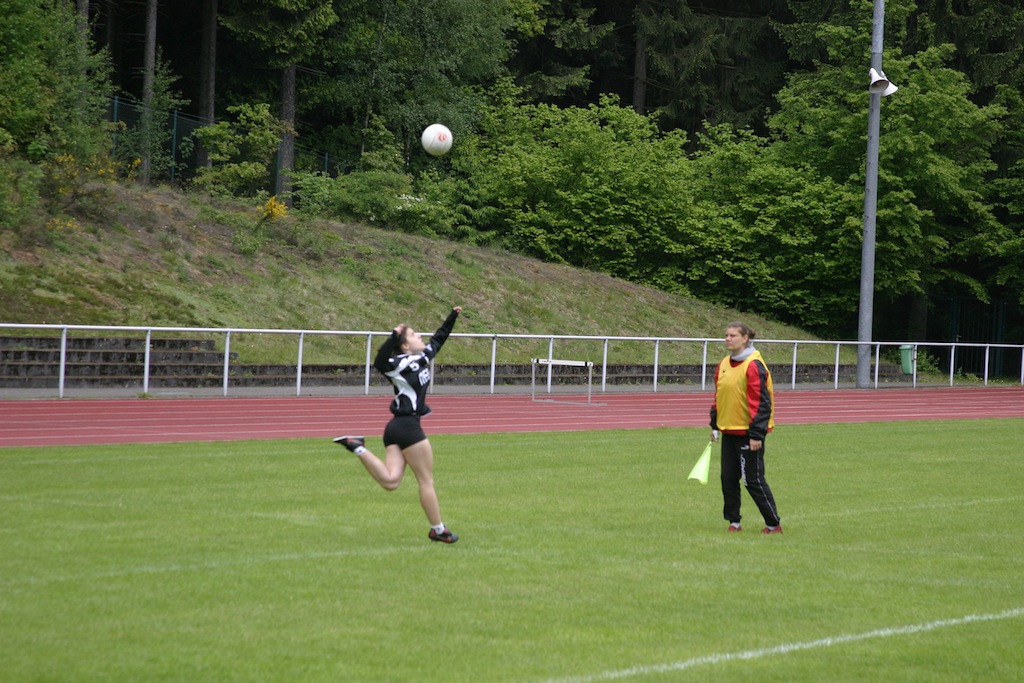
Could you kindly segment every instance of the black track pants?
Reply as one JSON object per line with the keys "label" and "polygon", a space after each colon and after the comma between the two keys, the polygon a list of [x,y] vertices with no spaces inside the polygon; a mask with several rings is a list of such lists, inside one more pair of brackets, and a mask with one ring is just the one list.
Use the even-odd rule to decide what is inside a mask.
{"label": "black track pants", "polygon": [[724,518],[731,523],[740,523],[741,494],[740,481],[744,482],[748,492],[760,511],[767,526],[777,526],[780,522],[774,498],[765,476],[764,456],[765,450],[764,441],[759,451],[751,451],[749,447],[749,437],[723,434],[721,456],[721,480],[724,503],[723,514]]}

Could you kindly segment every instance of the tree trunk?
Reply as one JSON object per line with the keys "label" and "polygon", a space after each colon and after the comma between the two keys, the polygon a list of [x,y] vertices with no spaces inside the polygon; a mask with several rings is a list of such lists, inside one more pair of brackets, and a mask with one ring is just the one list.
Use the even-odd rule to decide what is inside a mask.
{"label": "tree trunk", "polygon": [[[215,123],[217,22],[218,0],[203,0],[201,23],[200,72],[199,81],[200,85],[199,96],[199,115],[205,125],[209,125]],[[207,150],[200,144],[197,149],[197,167],[211,168],[212,164]]]}
{"label": "tree trunk", "polygon": [[928,297],[924,294],[914,294],[911,297],[908,321],[908,339],[914,341],[923,341],[928,339],[927,334],[928,310],[929,302]]}
{"label": "tree trunk", "polygon": [[89,19],[90,0],[76,0],[76,7],[79,14],[85,21],[87,23]]}
{"label": "tree trunk", "polygon": [[646,115],[647,67],[647,48],[646,39],[641,36],[637,35],[635,43],[634,68],[633,79],[633,104],[634,110],[639,114]]}
{"label": "tree trunk", "polygon": [[276,188],[276,193],[286,205],[291,206],[291,174],[294,169],[295,147],[295,136],[296,86],[297,64],[291,64],[283,69],[282,74],[281,105],[281,118],[287,125],[287,129],[283,135],[280,148]]}
{"label": "tree trunk", "polygon": [[[99,13],[103,31],[103,43],[110,53],[112,63],[120,65],[122,50],[119,35],[120,14],[115,11],[114,0],[102,0]],[[122,84],[120,76],[115,74],[116,84],[119,88]]]}
{"label": "tree trunk", "polygon": [[148,185],[150,181],[152,150],[153,127],[152,122],[153,116],[152,107],[153,103],[156,61],[156,39],[158,0],[147,0],[146,9],[142,104],[143,108],[140,125],[142,141],[141,145],[140,178],[142,183]]}

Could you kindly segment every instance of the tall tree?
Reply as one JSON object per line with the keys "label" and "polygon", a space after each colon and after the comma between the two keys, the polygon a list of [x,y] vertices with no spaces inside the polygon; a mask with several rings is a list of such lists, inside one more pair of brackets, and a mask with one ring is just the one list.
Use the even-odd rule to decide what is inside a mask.
{"label": "tall tree", "polygon": [[[201,120],[208,125],[214,123],[216,110],[216,80],[217,46],[218,0],[202,0],[201,15],[201,33],[199,75],[198,113]],[[201,145],[198,151],[197,163],[201,167],[210,167],[209,153]]]}
{"label": "tall tree", "polygon": [[442,120],[454,131],[457,141],[475,119],[481,103],[481,91],[503,75],[510,47],[507,33],[520,3],[507,0],[484,3],[474,0],[440,0],[427,4],[410,0],[339,0],[338,12],[345,17],[328,32],[329,46],[323,52],[315,74],[304,80],[303,119],[324,122],[319,139],[325,148],[339,152],[349,166],[360,163],[360,155],[371,148],[367,142],[378,135],[375,122],[381,120],[407,157],[414,151],[420,133],[426,125]]}
{"label": "tall tree", "polygon": [[281,70],[280,110],[282,119],[289,125],[281,143],[277,188],[278,193],[287,196],[291,188],[290,176],[294,169],[296,93],[295,82],[298,65],[316,53],[322,45],[323,35],[338,19],[331,0],[233,0],[222,18],[226,26],[244,39],[253,41],[265,51],[271,64]]}
{"label": "tall tree", "polygon": [[109,138],[103,124],[103,116],[111,90],[107,55],[96,48],[85,33],[76,7],[63,0],[10,0],[0,27],[0,139],[4,145],[12,144],[37,160],[61,153],[70,154],[84,163],[96,155],[108,152]]}
{"label": "tall tree", "polygon": [[154,134],[153,127],[154,86],[156,76],[158,0],[146,0],[146,11],[143,74],[141,136],[143,141],[140,168],[140,179],[144,185],[149,183],[152,165],[153,146],[151,142]]}
{"label": "tall tree", "polygon": [[515,38],[518,48],[512,54],[510,65],[528,99],[532,101],[560,102],[566,104],[585,104],[590,95],[594,69],[602,60],[621,66],[619,51],[611,47],[616,41],[614,22],[598,18],[598,10],[603,3],[592,0],[544,0],[537,3],[536,22],[517,22]]}
{"label": "tall tree", "polygon": [[772,96],[781,85],[789,60],[784,44],[772,24],[789,19],[785,3],[780,0],[734,0],[699,5],[682,0],[638,0],[635,11],[636,35],[646,54],[647,70],[647,101],[663,115],[664,124],[693,132],[701,129],[706,121],[711,124],[726,122],[763,131],[765,112],[773,105]]}
{"label": "tall tree", "polygon": [[[986,178],[993,172],[992,147],[1002,131],[1006,110],[998,105],[979,106],[971,100],[971,85],[962,73],[948,67],[954,53],[953,45],[934,45],[906,55],[902,50],[915,4],[910,0],[896,0],[887,4],[884,70],[901,89],[883,101],[880,153],[875,285],[880,307],[896,305],[909,292],[912,310],[924,311],[951,291],[987,300],[986,281],[977,265],[994,257],[1006,231],[995,217]],[[835,11],[830,3],[792,3],[801,21],[784,29],[796,58],[813,60],[814,70],[790,75],[788,85],[779,92],[780,111],[769,122],[789,163],[802,163],[851,188],[863,187],[867,112],[866,71],[870,61],[872,3],[862,0]],[[860,231],[859,214],[850,217],[850,231]],[[924,336],[923,320],[914,335]]]}
{"label": "tall tree", "polygon": [[63,0],[12,0],[5,7],[4,21],[0,23],[0,230],[16,229],[35,212],[41,199],[47,201],[52,209],[61,210],[79,197],[78,190],[94,180],[98,169],[109,169],[110,138],[103,118],[109,93],[109,69],[105,54],[95,49],[82,27],[84,23],[75,6]]}
{"label": "tall tree", "polygon": [[972,84],[970,99],[980,105],[995,104],[1007,108],[1007,119],[992,147],[992,158],[997,167],[990,177],[989,185],[999,218],[1015,234],[1001,243],[999,258],[978,264],[981,278],[988,272],[994,295],[1024,306],[1024,260],[1020,256],[1024,251],[1024,213],[1020,198],[1024,195],[1024,39],[1024,4],[1010,0],[973,0],[969,2],[952,2],[948,0],[918,0],[918,12],[911,22],[907,41],[909,45],[924,46],[946,43],[956,45],[956,50],[949,62],[950,66],[964,73]]}

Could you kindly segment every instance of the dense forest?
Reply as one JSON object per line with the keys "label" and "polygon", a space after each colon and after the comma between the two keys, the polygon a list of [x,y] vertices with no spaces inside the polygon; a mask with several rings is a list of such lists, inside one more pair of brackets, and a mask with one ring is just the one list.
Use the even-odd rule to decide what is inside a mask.
{"label": "dense forest", "polygon": [[[249,197],[270,209],[370,223],[396,230],[489,244],[767,315],[833,337],[856,336],[874,7],[879,0],[633,0],[9,0],[0,40],[0,228],[24,241],[42,240],[87,208],[88,186],[102,182],[174,183],[186,191]],[[890,0],[885,5],[883,70],[900,89],[881,103],[874,338],[1024,342],[1024,30],[1024,9],[1017,0]],[[457,142],[447,157],[431,158],[418,146],[419,132],[435,121],[449,125]],[[131,119],[112,114],[112,101],[138,113]],[[258,249],[258,235],[239,238],[240,248]],[[181,136],[177,116],[199,123]]]}

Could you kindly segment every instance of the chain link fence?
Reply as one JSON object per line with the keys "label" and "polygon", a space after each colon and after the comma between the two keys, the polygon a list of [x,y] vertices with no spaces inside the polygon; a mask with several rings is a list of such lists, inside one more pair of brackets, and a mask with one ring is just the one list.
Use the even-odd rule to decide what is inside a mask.
{"label": "chain link fence", "polygon": [[[150,179],[178,184],[185,183],[194,176],[202,163],[201,148],[195,134],[197,130],[213,122],[173,109],[167,116],[167,128],[159,138],[163,141],[156,153],[168,159],[165,169],[159,169]],[[134,141],[142,124],[144,110],[141,104],[134,100],[116,96],[109,100],[107,112],[107,121],[118,125],[114,138],[112,151],[115,158],[127,158],[138,154],[137,145]],[[341,160],[325,152],[320,152],[296,145],[295,152],[295,170],[309,172],[319,172],[334,175],[344,172]],[[280,169],[279,154],[275,159],[268,191],[274,191]]]}

